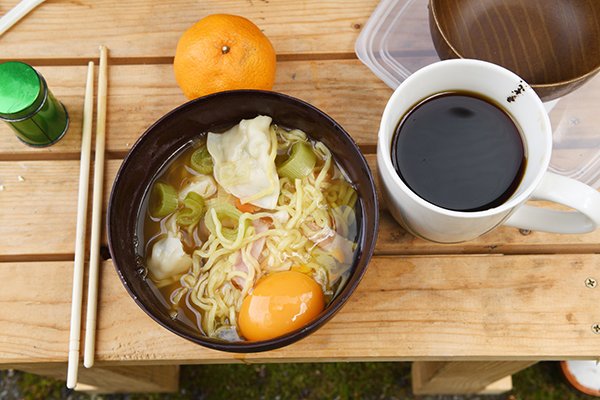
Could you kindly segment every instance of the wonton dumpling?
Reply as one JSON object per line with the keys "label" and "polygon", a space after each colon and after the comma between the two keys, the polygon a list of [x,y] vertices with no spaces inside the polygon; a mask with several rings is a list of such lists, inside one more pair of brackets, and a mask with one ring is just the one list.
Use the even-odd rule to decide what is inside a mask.
{"label": "wonton dumpling", "polygon": [[192,258],[184,250],[181,242],[177,237],[169,236],[158,241],[153,245],[151,255],[148,260],[147,265],[154,278],[161,280],[185,273],[192,265]]}
{"label": "wonton dumpling", "polygon": [[222,134],[208,133],[207,142],[207,148],[214,161],[214,176],[217,182],[229,193],[239,198],[242,203],[249,203],[267,209],[275,209],[280,191],[278,177],[275,164],[275,159],[277,143],[270,133],[271,118],[267,116],[259,116],[250,120],[243,120],[237,125]]}
{"label": "wonton dumpling", "polygon": [[217,192],[217,188],[216,184],[211,176],[207,175],[199,175],[191,179],[189,184],[187,185],[180,191],[178,196],[180,201],[183,201],[189,192],[195,192],[201,196],[205,199],[213,195]]}

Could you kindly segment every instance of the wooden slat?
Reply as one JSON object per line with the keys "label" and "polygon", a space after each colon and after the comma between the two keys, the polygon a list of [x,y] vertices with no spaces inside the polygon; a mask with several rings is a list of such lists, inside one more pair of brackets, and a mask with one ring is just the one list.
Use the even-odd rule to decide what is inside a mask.
{"label": "wooden slat", "polygon": [[[105,393],[116,393],[177,392],[179,385],[179,366],[160,365],[158,366],[130,366],[94,367],[90,369],[80,367],[78,374],[78,383],[74,390],[83,392],[96,394]],[[61,380],[66,381],[67,363],[41,363],[39,364],[22,364],[10,365],[10,368],[21,370],[31,373],[50,377]]]}
{"label": "wooden slat", "polygon": [[0,363],[6,363],[33,360],[37,362],[51,362],[60,359],[66,362],[68,349],[72,275],[72,263],[51,262],[37,263],[0,263],[0,272],[2,287],[0,294]]}
{"label": "wooden slat", "polygon": [[[139,308],[126,292],[110,262],[102,265],[97,338],[97,365],[231,362],[275,362],[357,360],[442,360],[454,361],[597,358],[600,335],[594,334],[590,326],[600,321],[600,288],[588,289],[583,282],[590,276],[598,278],[600,255],[513,256],[375,257],[357,290],[341,311],[323,327],[302,341],[282,349],[264,353],[240,355],[209,350],[178,337],[158,325]],[[46,263],[0,263],[0,282],[4,283],[0,296],[0,363],[65,362],[69,329],[69,289],[71,285],[71,262],[50,262]]]}
{"label": "wooden slat", "polygon": [[498,394],[498,383],[504,384],[503,391],[511,390],[510,384],[506,389],[506,376],[509,380],[511,375],[530,366],[536,362],[529,361],[476,361],[472,362],[413,362],[411,372],[413,393],[417,395],[456,394],[470,394],[479,393],[483,391],[490,392],[495,389]]}
{"label": "wooden slat", "polygon": [[509,375],[496,381],[491,383],[478,393],[482,395],[499,395],[503,393],[507,392],[513,389],[512,380],[512,376]]}
{"label": "wooden slat", "polygon": [[[84,0],[69,2],[47,2],[36,9],[2,37],[2,58],[65,59],[97,57],[97,47],[101,42],[110,48],[112,57],[125,58],[139,57],[146,58],[173,57],[178,39],[185,30],[202,17],[215,13],[231,13],[244,16],[258,25],[270,39],[279,55],[306,53],[312,54],[353,53],[355,41],[361,28],[377,5],[378,0],[330,0],[326,1],[306,0],[289,2],[262,0],[246,1],[240,0],[180,1],[137,0],[122,2],[111,0]],[[1,0],[0,5],[0,15],[16,4],[17,0]]]}
{"label": "wooden slat", "polygon": [[[600,230],[591,233],[576,235],[556,234],[536,231],[522,232],[515,228],[501,226],[475,239],[461,243],[447,244],[435,244],[413,236],[400,227],[388,212],[380,192],[376,159],[376,155],[367,155],[366,157],[376,181],[381,212],[379,234],[376,249],[377,254],[419,254],[490,253],[513,254],[540,253],[600,253]],[[565,208],[548,202],[536,201],[529,204],[556,209],[563,209]]]}
{"label": "wooden slat", "polygon": [[[333,61],[300,61],[280,62],[274,89],[306,100],[328,113],[347,129],[365,152],[375,152],[380,117],[392,91],[357,60],[337,60]],[[167,112],[186,101],[176,84],[170,65],[127,65],[123,66],[111,66],[108,106],[107,147],[109,157],[122,156],[148,126]],[[0,160],[78,158],[85,73],[85,67],[38,67],[57,97],[67,105],[71,118],[71,126],[66,136],[56,145],[43,149],[29,148],[19,142],[6,124],[0,124]],[[552,123],[555,128],[558,144],[553,157],[563,165],[568,165],[567,159],[576,165],[589,150],[598,144],[598,139],[592,134],[600,121],[596,106],[600,101],[600,75],[584,87],[561,100],[551,114]]]}
{"label": "wooden slat", "polygon": [[[76,213],[77,181],[79,166],[79,160],[63,160],[59,161],[12,161],[0,162],[0,182],[3,186],[0,197],[0,261],[21,260],[65,260],[73,257]],[[436,244],[414,237],[403,230],[387,212],[382,211],[378,240],[376,250],[377,254],[440,254],[463,253],[600,253],[600,231],[583,235],[566,235],[535,232],[524,235],[515,228],[501,227],[477,239],[462,243],[447,245]],[[107,164],[104,194],[104,211],[106,209],[113,181],[121,160],[109,160]],[[367,160],[376,174],[375,155],[369,155]],[[25,180],[20,182],[19,175]]]}
{"label": "wooden slat", "polygon": [[74,253],[76,212],[79,161],[0,161],[0,183],[4,189],[0,193],[0,258],[23,255],[37,255],[31,259],[39,259],[40,254],[54,256]]}
{"label": "wooden slat", "polygon": [[[373,151],[376,143],[380,116],[392,91],[357,60],[337,60],[335,61],[299,61],[278,63],[278,69],[274,90],[297,97],[314,105],[330,115],[346,129],[361,146]],[[111,66],[108,106],[109,110],[109,119],[107,127],[107,151],[112,152],[123,152],[132,146],[135,141],[153,122],[172,109],[187,101],[177,85],[170,65],[159,65],[139,66]]]}
{"label": "wooden slat", "polygon": [[[309,102],[332,116],[363,146],[370,151],[374,150],[381,113],[392,91],[369,71],[359,60],[337,60],[333,61],[299,61],[279,63],[274,90],[286,93]],[[124,153],[153,122],[172,109],[187,101],[177,85],[170,65],[129,65],[109,67],[107,139],[108,157]],[[85,67],[38,67],[57,97],[67,105],[73,123],[65,137],[56,145],[43,149],[29,148],[20,143],[6,124],[0,124],[0,134],[4,139],[0,143],[0,159],[47,158],[64,158],[66,153],[71,159],[77,159],[80,143],[82,110],[85,75]]]}

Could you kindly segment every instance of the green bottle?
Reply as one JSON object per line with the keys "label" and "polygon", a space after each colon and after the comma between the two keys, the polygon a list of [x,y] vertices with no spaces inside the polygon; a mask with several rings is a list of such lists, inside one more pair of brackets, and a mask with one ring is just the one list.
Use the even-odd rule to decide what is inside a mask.
{"label": "green bottle", "polygon": [[51,145],[59,140],[67,131],[69,119],[65,107],[53,96],[44,79],[36,70],[26,63],[10,61],[0,64],[0,119],[8,123],[21,141],[28,145],[36,147],[43,147]]}

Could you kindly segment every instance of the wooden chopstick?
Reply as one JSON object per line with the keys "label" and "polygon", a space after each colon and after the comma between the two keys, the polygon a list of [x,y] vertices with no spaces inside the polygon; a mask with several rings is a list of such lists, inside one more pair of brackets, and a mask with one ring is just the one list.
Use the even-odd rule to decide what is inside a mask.
{"label": "wooden chopstick", "polygon": [[81,315],[84,263],[88,193],[93,112],[94,90],[94,63],[89,61],[84,104],[79,185],[78,198],[76,235],[71,312],[71,318],[67,378],[67,387],[73,389],[77,382],[80,342]]}
{"label": "wooden chopstick", "polygon": [[107,50],[106,46],[100,46],[100,54],[98,86],[96,137],[93,191],[91,241],[86,320],[84,352],[84,364],[85,368],[91,368],[94,363],[95,339],[97,304],[98,278],[100,245],[104,167],[107,90]]}
{"label": "wooden chopstick", "polygon": [[0,36],[26,15],[45,0],[22,0],[22,1],[0,18]]}

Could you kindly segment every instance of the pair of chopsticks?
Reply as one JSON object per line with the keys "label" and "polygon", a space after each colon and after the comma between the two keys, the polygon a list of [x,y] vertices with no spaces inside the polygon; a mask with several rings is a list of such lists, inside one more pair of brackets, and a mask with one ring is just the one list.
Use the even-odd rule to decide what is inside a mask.
{"label": "pair of chopsticks", "polygon": [[[94,92],[94,62],[89,62],[88,66],[84,104],[80,169],[77,214],[77,219],[71,315],[67,378],[67,388],[74,389],[77,383],[80,346],[81,317],[85,251],[86,224],[92,131]],[[87,306],[84,357],[84,365],[87,369],[93,366],[94,360],[97,300],[100,238],[101,232],[102,198],[104,167],[107,84],[107,48],[100,45],[100,59],[98,85],[97,118],[92,211],[92,224]],[[41,3],[45,0],[23,0],[0,18],[0,36]]]}
{"label": "pair of chopsticks", "polygon": [[[94,91],[94,63],[89,61],[84,102],[81,155],[78,200],[75,257],[74,261],[73,284],[67,378],[67,388],[74,389],[77,383],[80,348],[81,317],[85,251],[86,226],[91,145]],[[107,50],[106,46],[100,46],[100,58],[98,84],[96,139],[93,190],[91,242],[90,253],[84,355],[84,367],[92,368],[94,361],[99,259],[100,247],[105,141],[106,104],[107,96]]]}

